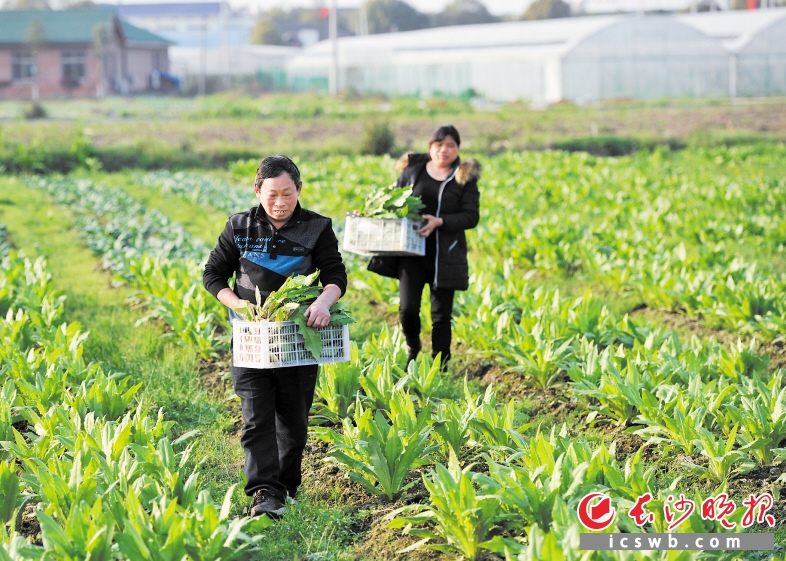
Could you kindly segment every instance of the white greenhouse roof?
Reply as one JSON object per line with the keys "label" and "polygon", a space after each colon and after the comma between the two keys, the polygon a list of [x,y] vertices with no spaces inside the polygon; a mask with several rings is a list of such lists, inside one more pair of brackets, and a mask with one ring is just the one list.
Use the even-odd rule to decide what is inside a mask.
{"label": "white greenhouse roof", "polygon": [[721,41],[724,47],[731,51],[738,51],[758,34],[777,22],[786,19],[786,7],[761,10],[737,10],[675,15],[676,20],[689,25],[705,34]]}
{"label": "white greenhouse roof", "polygon": [[[495,58],[509,58],[528,59],[560,57],[589,37],[616,24],[636,18],[663,18],[694,28],[712,40],[718,40],[724,48],[732,52],[740,50],[760,32],[786,18],[786,8],[768,10],[713,12],[669,16],[657,15],[611,15],[445,27],[414,31],[340,38],[338,42],[339,64],[344,67],[361,66],[383,66],[398,61],[433,63],[437,61],[451,62],[485,59],[493,50]],[[330,64],[332,53],[330,41],[322,41],[302,51],[291,60],[292,69],[322,67]]]}
{"label": "white greenhouse roof", "polygon": [[[563,53],[583,39],[611,25],[625,20],[628,16],[607,16],[582,17],[547,20],[444,27],[415,31],[342,38],[338,40],[340,64],[349,66],[365,64],[375,65],[384,64],[392,57],[404,57],[443,54],[447,56],[481,56],[493,48],[495,56],[507,52],[514,52],[520,55],[527,51],[533,56]],[[330,41],[323,41],[302,51],[292,62],[293,67],[328,64],[332,53]]]}

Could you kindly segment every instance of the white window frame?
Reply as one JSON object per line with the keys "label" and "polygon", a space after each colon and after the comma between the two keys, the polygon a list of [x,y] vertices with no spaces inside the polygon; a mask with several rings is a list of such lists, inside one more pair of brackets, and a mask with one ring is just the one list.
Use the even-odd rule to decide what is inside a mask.
{"label": "white window frame", "polygon": [[11,55],[11,71],[12,81],[16,83],[24,83],[31,82],[35,75],[36,61],[32,51],[13,51]]}
{"label": "white window frame", "polygon": [[[83,50],[65,50],[60,52],[61,74],[63,80],[71,79],[80,84],[84,82],[87,77],[87,53]],[[72,68],[76,70],[76,75],[71,74],[72,70],[66,70]],[[81,65],[81,73],[79,70]]]}

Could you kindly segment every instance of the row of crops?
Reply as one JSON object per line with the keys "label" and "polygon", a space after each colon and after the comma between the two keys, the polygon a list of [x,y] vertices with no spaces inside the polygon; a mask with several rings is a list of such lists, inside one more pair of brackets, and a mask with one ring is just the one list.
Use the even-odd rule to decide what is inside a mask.
{"label": "row of crops", "polygon": [[[699,502],[729,489],[737,475],[786,460],[786,388],[783,370],[772,369],[754,340],[724,345],[713,339],[687,338],[605,305],[611,299],[698,316],[703,324],[769,342],[784,335],[784,278],[782,257],[786,236],[781,217],[786,209],[786,181],[758,173],[763,158],[786,158],[783,146],[763,152],[748,148],[718,149],[674,155],[658,152],[621,159],[602,159],[556,152],[504,155],[484,162],[481,224],[472,234],[474,274],[470,290],[457,296],[455,330],[462,352],[488,360],[535,388],[565,387],[582,410],[582,426],[541,430],[489,386],[486,393],[456,392],[429,358],[404,367],[405,353],[399,331],[382,328],[353,346],[351,362],[324,366],[318,383],[313,436],[329,444],[326,460],[338,466],[356,485],[386,501],[397,501],[418,484],[425,486],[427,500],[398,508],[386,517],[390,526],[420,538],[411,548],[429,547],[472,560],[485,551],[526,559],[694,559],[695,553],[580,552],[576,505],[590,490],[609,493],[618,512],[629,512],[639,497],[649,493],[654,520],[644,529],[620,515],[608,531],[668,531],[664,508],[681,492]],[[117,281],[138,288],[136,302],[171,328],[172,336],[205,358],[228,352],[227,325],[222,307],[201,289],[201,267],[211,245],[107,181],[51,177],[26,181],[69,208],[84,239]],[[366,186],[391,178],[389,158],[355,158],[303,164],[304,205],[334,217],[338,230],[343,212],[359,205]],[[251,192],[220,177],[159,171],[133,178],[138,187],[231,213],[254,204]],[[179,453],[161,428],[162,445],[142,440],[148,455],[164,457],[182,490],[129,484],[140,506],[133,512],[175,520],[164,512],[182,513],[183,526],[208,498],[184,490],[189,448]],[[643,464],[643,451],[618,461],[615,446],[587,439],[581,432],[603,425],[617,425],[644,438],[657,456],[679,454],[690,485]],[[350,310],[362,323],[369,300],[395,310],[395,285],[365,271],[361,261],[350,258]],[[53,543],[46,533],[66,529],[69,510],[56,510],[23,473],[5,528],[13,528],[26,494],[45,505],[41,522],[45,548]],[[737,495],[737,507],[717,518],[691,517],[675,530],[681,532],[740,532],[746,511]],[[83,391],[115,384],[123,397],[104,424],[134,424],[133,390],[129,382],[95,374]],[[101,534],[108,555],[133,557],[123,548],[128,525],[106,514],[110,529]],[[6,452],[33,452],[30,443],[43,429],[33,420],[21,431],[8,428]],[[73,474],[74,451],[56,439],[47,461],[72,461],[57,473]],[[14,555],[42,555],[10,530],[3,547]],[[158,541],[177,531],[189,547],[196,538],[184,530],[149,520]],[[104,488],[95,487],[100,503],[87,501],[90,512],[115,514]],[[229,532],[244,519],[229,522],[228,498],[215,525]],[[63,477],[64,494],[81,498],[79,477]],[[238,178],[253,178],[253,163],[237,163],[231,172]],[[754,530],[771,531],[762,506]],[[56,394],[48,404],[71,411],[68,399]],[[225,537],[223,545],[235,538],[252,547],[252,539],[242,532]],[[9,415],[29,415],[13,399]],[[22,352],[47,346],[32,338]],[[132,542],[155,549],[147,534]],[[769,490],[778,502],[781,480]],[[125,462],[136,461],[135,440]],[[572,283],[587,288],[570,297]]]}
{"label": "row of crops", "polygon": [[[140,385],[134,385],[131,376],[108,373],[98,364],[84,360],[83,346],[87,337],[78,324],[64,321],[62,297],[54,288],[43,257],[33,261],[10,247],[4,238],[0,244],[0,307],[7,312],[0,334],[3,342],[0,358],[0,442],[0,518],[3,545],[0,560],[43,559],[71,560],[124,558],[131,559],[239,559],[256,546],[260,536],[246,533],[251,520],[230,518],[230,491],[222,504],[216,504],[200,483],[200,474],[191,458],[194,434],[184,434],[175,439],[163,410],[152,416],[134,403]],[[38,526],[43,544],[35,545],[18,533],[25,524]]]}

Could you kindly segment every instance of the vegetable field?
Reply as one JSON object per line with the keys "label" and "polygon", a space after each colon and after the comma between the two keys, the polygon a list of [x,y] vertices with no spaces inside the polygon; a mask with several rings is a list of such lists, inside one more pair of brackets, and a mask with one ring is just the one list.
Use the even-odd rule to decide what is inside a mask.
{"label": "vegetable field", "polygon": [[[70,175],[0,177],[0,314],[0,392],[0,559],[437,559],[596,560],[783,559],[786,554],[786,209],[786,144],[765,143],[725,147],[643,151],[615,159],[559,151],[511,152],[480,158],[481,222],[470,234],[471,289],[457,294],[454,327],[455,355],[446,374],[426,355],[406,367],[406,349],[397,325],[397,286],[365,270],[367,259],[344,254],[349,271],[346,311],[353,319],[351,361],[322,365],[315,398],[302,497],[280,522],[245,518],[238,404],[228,381],[230,334],[226,310],[201,287],[201,267],[230,213],[253,206],[254,161],[238,161],[222,172],[73,171]],[[775,551],[581,551],[579,504],[592,491],[609,496],[617,516],[603,532],[774,533]],[[369,191],[395,180],[390,157],[335,157],[299,162],[304,181],[301,204],[332,218],[340,239],[346,213],[361,208]]]}

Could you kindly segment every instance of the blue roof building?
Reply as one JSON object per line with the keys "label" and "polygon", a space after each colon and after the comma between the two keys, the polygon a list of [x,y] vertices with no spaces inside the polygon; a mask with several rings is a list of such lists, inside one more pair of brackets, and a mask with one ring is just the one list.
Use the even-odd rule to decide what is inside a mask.
{"label": "blue roof building", "polygon": [[196,2],[186,3],[121,4],[114,6],[120,18],[163,37],[180,47],[186,47],[212,49],[223,47],[242,46],[249,45],[251,32],[256,18],[235,12],[227,2]]}

